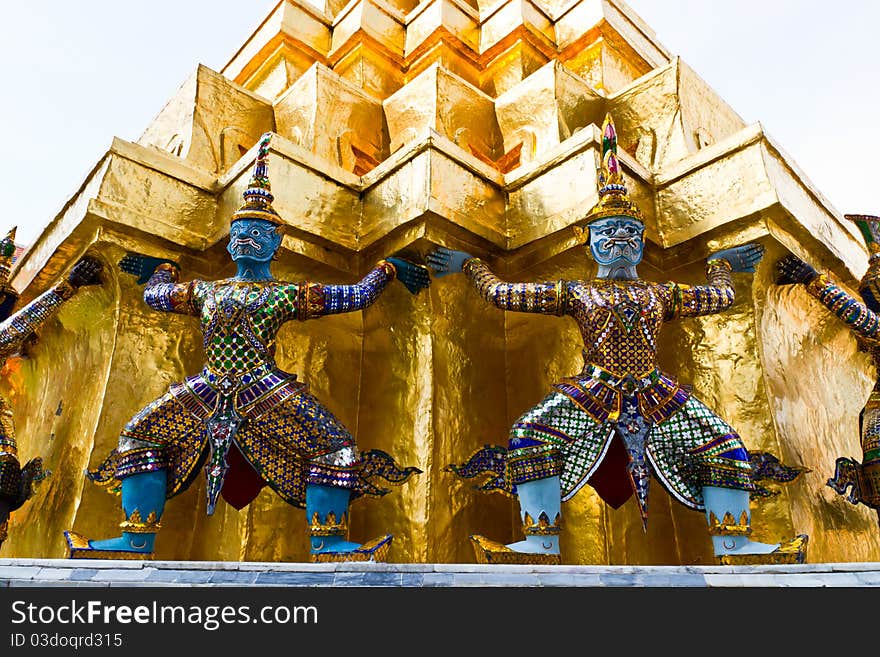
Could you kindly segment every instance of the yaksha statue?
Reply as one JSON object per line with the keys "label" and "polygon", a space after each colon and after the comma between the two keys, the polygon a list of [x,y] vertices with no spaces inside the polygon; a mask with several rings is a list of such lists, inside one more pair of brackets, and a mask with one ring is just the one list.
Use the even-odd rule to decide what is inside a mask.
{"label": "yaksha statue", "polygon": [[[880,217],[868,215],[845,215],[847,219],[855,222],[864,237],[870,253],[868,270],[861,279],[858,289],[861,301],[853,297],[807,263],[792,255],[783,258],[777,264],[778,284],[804,284],[808,292],[844,322],[856,336],[861,349],[870,354],[880,374]],[[837,459],[834,476],[826,483],[853,504],[863,504],[877,511],[880,517],[880,377],[859,417],[863,455],[862,462],[843,457]]]}
{"label": "yaksha statue", "polygon": [[393,537],[386,535],[363,544],[348,541],[349,500],[364,494],[378,496],[389,492],[377,485],[376,478],[400,484],[419,469],[399,469],[389,455],[375,449],[361,454],[348,430],[292,375],[279,370],[274,359],[276,335],[283,323],[360,310],[372,304],[395,276],[414,294],[430,283],[428,269],[399,258],[382,259],[357,285],[277,282],[269,267],[281,243],[281,219],[273,208],[267,165],[270,133],[261,139],[256,165],[241,208],[232,215],[228,251],[238,271],[230,280],[178,282],[178,267],[167,261],[158,261],[134,254],[120,262],[124,270],[141,275],[146,284],[144,299],[153,309],[196,316],[200,321],[207,361],[202,372],[170,387],[169,391],[135,415],[122,431],[117,449],[90,476],[95,482],[121,490],[124,515],[121,537],[93,541],[71,531],[65,532],[72,558],[143,558],[151,554],[166,500],[189,487],[203,463],[207,484],[207,514],[212,514],[220,495],[235,508],[244,508],[267,483],[286,502],[306,509],[312,561],[378,561],[386,555]]}
{"label": "yaksha statue", "polygon": [[[91,257],[85,257],[76,263],[66,278],[20,310],[10,316],[18,295],[9,284],[12,260],[15,249],[15,227],[0,243],[0,293],[3,297],[0,303],[0,365],[19,350],[65,301],[69,300],[80,287],[100,283],[101,262]],[[31,459],[21,468],[19,460],[12,411],[6,400],[0,397],[0,546],[6,538],[9,514],[23,505],[32,494],[34,485],[49,474],[42,469],[42,459],[38,457]]]}
{"label": "yaksha statue", "polygon": [[525,540],[506,546],[478,535],[471,537],[478,561],[492,563],[560,563],[561,502],[570,499],[588,483],[615,509],[635,494],[645,528],[647,523],[649,483],[652,474],[677,501],[692,509],[705,511],[716,555],[722,563],[802,562],[808,538],[803,535],[779,545],[750,541],[750,492],[754,489],[749,456],[737,432],[694,396],[689,388],[657,368],[657,337],[664,323],[680,317],[692,317],[722,312],[735,301],[731,272],[753,272],[764,251],[760,245],[739,246],[710,255],[707,266],[708,285],[694,286],[677,283],[656,283],[640,280],[635,269],[642,259],[644,225],[640,209],[628,196],[617,154],[617,138],[610,115],[603,125],[602,160],[599,171],[599,201],[587,215],[588,230],[576,229],[598,265],[597,278],[587,281],[557,281],[542,283],[504,283],[482,261],[462,252],[440,248],[428,255],[428,264],[440,275],[463,271],[484,298],[503,310],[572,317],[578,324],[584,341],[582,373],[554,384],[546,397],[513,424],[507,449],[492,447],[481,449],[465,463],[450,468],[466,479],[488,473],[496,477],[481,488],[506,490],[518,496]]}

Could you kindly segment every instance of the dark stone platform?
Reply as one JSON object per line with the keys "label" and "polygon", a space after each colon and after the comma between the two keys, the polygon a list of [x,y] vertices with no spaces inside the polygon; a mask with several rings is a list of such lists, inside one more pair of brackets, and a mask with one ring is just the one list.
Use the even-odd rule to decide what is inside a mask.
{"label": "dark stone platform", "polygon": [[0,559],[0,587],[39,586],[88,587],[136,586],[141,587],[190,586],[391,587],[743,587],[857,587],[880,586],[880,563],[829,563],[794,565],[759,566],[515,566],[456,564],[332,563],[327,564],[187,561],[139,561]]}

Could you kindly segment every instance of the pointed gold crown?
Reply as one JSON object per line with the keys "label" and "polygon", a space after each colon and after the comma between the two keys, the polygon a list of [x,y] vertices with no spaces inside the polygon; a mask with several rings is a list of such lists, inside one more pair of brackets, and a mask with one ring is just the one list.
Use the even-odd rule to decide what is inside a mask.
{"label": "pointed gold crown", "polygon": [[856,224],[862,235],[871,254],[880,253],[880,216],[857,214],[844,214],[845,218]]}
{"label": "pointed gold crown", "polygon": [[721,520],[718,519],[714,511],[710,511],[709,524],[709,534],[715,536],[747,536],[751,534],[750,520],[747,512],[743,510],[738,520],[733,515],[730,511],[726,512]]}
{"label": "pointed gold crown", "polygon": [[335,512],[331,511],[327,513],[324,524],[321,522],[319,513],[315,511],[312,516],[309,527],[311,536],[325,536],[348,535],[348,530],[347,521],[345,512],[337,522]]}
{"label": "pointed gold crown", "polygon": [[[621,166],[617,154],[617,135],[611,114],[606,114],[602,129],[602,158],[597,177],[599,200],[587,214],[587,224],[600,219],[615,216],[623,216],[632,218],[640,222],[644,222],[640,208],[630,198],[623,177]],[[588,238],[588,231],[581,230],[575,230],[580,239],[585,242]]]}
{"label": "pointed gold crown", "polygon": [[231,222],[244,219],[258,219],[271,222],[276,225],[282,225],[283,223],[280,217],[271,205],[274,198],[271,192],[271,187],[268,175],[268,157],[269,145],[272,133],[264,133],[259,143],[259,149],[253,172],[248,184],[248,188],[243,192],[244,204],[232,215]]}
{"label": "pointed gold crown", "polygon": [[13,227],[8,233],[0,242],[0,289],[5,288],[9,280],[11,272],[13,260],[16,248],[15,243],[15,239],[17,227]]}

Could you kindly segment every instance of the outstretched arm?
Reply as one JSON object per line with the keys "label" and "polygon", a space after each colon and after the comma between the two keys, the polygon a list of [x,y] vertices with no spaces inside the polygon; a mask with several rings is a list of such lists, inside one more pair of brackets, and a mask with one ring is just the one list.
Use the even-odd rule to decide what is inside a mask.
{"label": "outstretched arm", "polygon": [[[322,306],[319,312],[310,316],[337,314],[360,310],[368,307],[375,302],[388,283],[396,277],[396,268],[392,263],[386,260],[382,260],[358,283],[351,285],[317,285],[321,296]],[[314,313],[318,308],[309,311]]]}
{"label": "outstretched arm", "polygon": [[707,285],[692,286],[683,284],[670,283],[660,287],[665,292],[666,312],[666,320],[678,317],[695,317],[719,313],[731,307],[735,299],[735,292],[731,272],[744,273],[753,273],[757,264],[763,256],[764,248],[758,244],[750,244],[717,252],[709,257],[706,267]]}
{"label": "outstretched arm", "polygon": [[381,261],[358,283],[351,285],[332,285],[310,282],[288,283],[274,286],[274,304],[280,315],[282,323],[292,319],[306,320],[330,314],[337,314],[359,310],[366,308],[375,302],[388,283],[395,278],[399,279],[412,294],[416,294],[430,284],[430,277],[425,267],[397,257],[391,257]]}
{"label": "outstretched arm", "polygon": [[483,298],[504,310],[555,315],[564,315],[567,304],[567,289],[564,281],[540,283],[507,283],[498,278],[483,261],[464,252],[446,249],[441,247],[432,252],[428,257],[429,265],[437,272],[437,276],[443,276],[451,273],[464,272]]}
{"label": "outstretched arm", "polygon": [[415,295],[430,284],[430,278],[426,268],[399,257],[390,257],[380,261],[360,282],[353,285],[332,285],[314,284],[303,286],[303,295],[297,307],[305,309],[299,312],[299,318],[304,319],[325,315],[350,312],[365,309],[375,302],[389,282],[395,278],[399,279],[410,292]]}
{"label": "outstretched arm", "polygon": [[144,301],[152,308],[159,311],[190,315],[199,315],[201,304],[195,289],[197,281],[179,283],[179,268],[177,264],[167,259],[155,258],[130,252],[118,263],[121,271],[138,276],[137,284],[146,284],[144,291]]}
{"label": "outstretched arm", "polygon": [[843,321],[857,334],[868,339],[876,339],[880,333],[880,318],[863,303],[832,282],[827,276],[816,271],[811,265],[790,254],[777,263],[777,284],[790,284],[803,283],[810,294],[816,298]]}
{"label": "outstretched arm", "polygon": [[76,263],[65,280],[60,282],[0,324],[0,357],[5,358],[18,350],[31,334],[46,322],[63,303],[72,297],[81,286],[100,284],[101,262],[95,259],[87,256]]}
{"label": "outstretched arm", "polygon": [[430,284],[430,277],[426,268],[399,257],[392,257],[382,260],[358,283],[351,285],[332,285],[309,283],[303,283],[292,286],[297,289],[296,298],[289,306],[294,309],[297,317],[302,320],[333,314],[338,314],[365,309],[375,302],[389,282],[395,278],[399,279],[412,294],[417,294]]}

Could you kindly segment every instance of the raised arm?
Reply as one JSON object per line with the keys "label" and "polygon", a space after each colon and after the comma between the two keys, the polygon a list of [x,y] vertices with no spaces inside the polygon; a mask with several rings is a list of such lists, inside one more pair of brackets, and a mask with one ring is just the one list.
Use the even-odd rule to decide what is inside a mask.
{"label": "raised arm", "polygon": [[340,285],[309,283],[295,284],[288,295],[296,317],[303,320],[326,315],[350,312],[365,309],[375,302],[390,281],[396,278],[400,280],[411,293],[416,294],[430,284],[430,277],[425,267],[397,257],[392,257],[382,260],[358,283],[351,285]]}
{"label": "raised arm", "polygon": [[471,281],[483,298],[504,310],[555,315],[565,315],[567,304],[567,288],[564,281],[540,283],[510,283],[502,281],[491,270],[485,262],[462,251],[454,251],[441,247],[436,249],[428,255],[428,263],[438,277],[454,273],[463,272]]}
{"label": "raised arm", "polygon": [[808,292],[817,299],[859,335],[869,339],[877,339],[880,334],[880,317],[863,303],[834,283],[824,274],[818,272],[807,263],[790,254],[777,263],[777,284],[804,284]]}
{"label": "raised arm", "polygon": [[138,284],[146,284],[143,295],[145,303],[155,310],[196,316],[201,312],[202,299],[199,293],[198,281],[179,283],[179,268],[177,264],[167,259],[155,258],[130,252],[118,264],[122,271],[138,276]]}
{"label": "raised arm", "polygon": [[201,311],[202,300],[197,287],[199,281],[194,280],[186,283],[179,283],[179,270],[173,265],[166,263],[157,267],[153,274],[147,282],[144,292],[144,301],[152,308],[159,311],[198,316]]}
{"label": "raised arm", "polygon": [[661,285],[660,289],[666,305],[666,320],[673,319],[679,317],[693,317],[719,313],[729,308],[735,300],[735,293],[732,281],[730,264],[725,260],[712,260],[707,263],[706,272],[708,284],[694,286],[677,283],[668,283]]}
{"label": "raised arm", "polygon": [[666,320],[678,317],[695,317],[719,313],[731,307],[735,299],[735,292],[731,272],[746,273],[754,273],[757,264],[763,256],[764,248],[758,244],[750,244],[717,252],[709,257],[706,267],[707,285],[692,286],[678,283],[669,283],[659,286],[666,306]]}
{"label": "raised arm", "polygon": [[71,270],[68,277],[12,315],[0,324],[0,358],[5,358],[17,351],[33,332],[45,323],[63,303],[71,298],[81,286],[100,284],[100,273],[102,266],[100,261],[87,256],[78,261]]}
{"label": "raised arm", "polygon": [[395,278],[396,272],[395,266],[386,260],[382,260],[358,283],[351,285],[320,285],[313,286],[320,297],[314,305],[304,314],[303,318],[350,312],[364,309],[374,303],[389,282]]}

